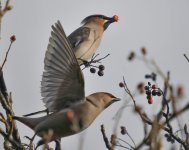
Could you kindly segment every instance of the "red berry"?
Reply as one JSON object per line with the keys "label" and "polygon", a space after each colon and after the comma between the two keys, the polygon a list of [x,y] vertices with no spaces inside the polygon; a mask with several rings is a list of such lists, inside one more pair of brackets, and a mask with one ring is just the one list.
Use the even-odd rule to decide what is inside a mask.
{"label": "red berry", "polygon": [[116,21],[116,23],[119,19],[120,18],[116,15],[113,16],[114,21]]}
{"label": "red berry", "polygon": [[153,103],[153,100],[151,95],[148,100],[148,103],[151,104]]}
{"label": "red berry", "polygon": [[157,87],[154,83],[152,86],[152,89],[156,89]]}
{"label": "red berry", "polygon": [[12,42],[16,41],[16,36],[14,35],[13,34],[10,38],[10,39]]}

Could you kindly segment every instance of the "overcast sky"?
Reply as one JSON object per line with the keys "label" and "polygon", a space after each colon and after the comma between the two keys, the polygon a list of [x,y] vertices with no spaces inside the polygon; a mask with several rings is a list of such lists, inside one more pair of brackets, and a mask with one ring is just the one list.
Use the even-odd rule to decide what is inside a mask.
{"label": "overcast sky", "polygon": [[[71,0],[19,0],[15,0],[10,2],[14,9],[6,14],[3,19],[1,38],[0,43],[1,47],[0,56],[2,63],[9,43],[9,37],[15,33],[17,40],[13,45],[9,54],[4,70],[4,74],[8,89],[13,94],[14,108],[15,114],[19,116],[38,110],[44,109],[40,94],[40,83],[43,70],[43,64],[44,56],[51,30],[51,25],[60,20],[64,28],[67,35],[80,26],[80,22],[87,16],[93,14],[102,14],[108,16],[118,15],[120,19],[118,23],[111,24],[105,33],[98,52],[102,57],[110,52],[110,56],[102,62],[106,67],[104,76],[102,77],[92,74],[87,70],[84,71],[85,79],[85,90],[87,95],[97,91],[103,91],[110,92],[124,100],[125,95],[123,90],[118,87],[118,85],[124,75],[131,91],[135,89],[136,84],[141,81],[147,82],[144,78],[145,74],[150,72],[140,60],[132,63],[128,62],[126,58],[129,52],[133,50],[139,53],[140,48],[144,46],[148,49],[150,59],[155,59],[164,72],[171,71],[171,81],[174,85],[183,84],[188,92],[189,88],[189,65],[183,56],[183,52],[189,55],[189,8],[189,0],[116,0],[81,0],[77,1]],[[105,124],[108,136],[112,133],[113,116],[123,102],[112,105],[112,106],[103,112],[86,131],[86,136],[84,145],[84,149],[96,150],[97,149],[106,149],[102,137],[100,130],[100,125]],[[139,125],[141,121],[138,116],[132,114],[131,107],[127,107],[124,112],[123,118],[120,125],[126,126],[129,132],[137,143],[143,138],[143,130],[142,125]],[[75,135],[62,139],[62,145],[64,150],[77,149],[79,136]],[[148,105],[144,95],[143,97],[136,97],[137,103],[142,103],[148,113],[152,113],[157,110],[157,105],[161,104],[157,101],[152,105]],[[33,131],[18,122],[18,127],[22,138],[24,135],[33,136]],[[159,85],[162,89],[163,85],[161,79],[158,77]],[[188,124],[189,119],[186,116],[183,121]],[[2,149],[2,142],[0,142],[0,149]],[[166,145],[169,144],[165,142],[162,144]],[[187,101],[189,97],[186,95]]]}

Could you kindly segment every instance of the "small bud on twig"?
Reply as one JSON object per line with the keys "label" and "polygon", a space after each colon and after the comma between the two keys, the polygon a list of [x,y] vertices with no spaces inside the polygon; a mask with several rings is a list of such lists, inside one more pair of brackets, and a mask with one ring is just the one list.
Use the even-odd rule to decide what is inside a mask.
{"label": "small bud on twig", "polygon": [[11,42],[17,41],[16,40],[16,36],[14,35],[13,34],[10,38]]}
{"label": "small bud on twig", "polygon": [[144,55],[148,54],[147,53],[147,51],[145,47],[142,47],[141,49],[141,53]]}
{"label": "small bud on twig", "polygon": [[135,55],[135,53],[134,52],[130,52],[130,53],[128,57],[129,62],[130,61],[134,59]]}

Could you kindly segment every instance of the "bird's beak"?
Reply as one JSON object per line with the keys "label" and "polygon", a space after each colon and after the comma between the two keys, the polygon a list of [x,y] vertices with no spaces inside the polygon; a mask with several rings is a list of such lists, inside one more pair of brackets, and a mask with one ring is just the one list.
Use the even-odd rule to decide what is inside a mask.
{"label": "bird's beak", "polygon": [[119,98],[115,98],[111,101],[116,102],[122,100]]}
{"label": "bird's beak", "polygon": [[104,25],[104,30],[106,30],[110,24],[114,22],[118,22],[118,18],[119,19],[117,15],[112,16],[114,17],[110,17],[104,18],[107,20]]}
{"label": "bird's beak", "polygon": [[122,100],[119,98],[115,98],[104,107],[106,108],[108,107],[115,102]]}

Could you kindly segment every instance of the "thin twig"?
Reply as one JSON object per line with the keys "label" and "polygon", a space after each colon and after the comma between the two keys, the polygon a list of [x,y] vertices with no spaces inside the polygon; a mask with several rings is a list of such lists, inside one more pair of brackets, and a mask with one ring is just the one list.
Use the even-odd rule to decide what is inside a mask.
{"label": "thin twig", "polygon": [[166,106],[167,102],[166,95],[167,97],[167,91],[169,86],[170,74],[171,73],[167,72],[167,77],[165,79],[164,85],[164,89],[162,93],[163,93],[162,99],[162,103],[160,111],[157,115],[157,121],[159,122],[163,114],[163,112]]}
{"label": "thin twig", "polygon": [[[185,112],[185,111],[189,110],[189,103],[187,104],[186,105],[186,106],[174,113],[170,116],[168,120],[169,122],[176,118],[176,116],[178,116]],[[163,124],[163,127],[166,123],[165,121]]]}
{"label": "thin twig", "polygon": [[183,54],[187,61],[189,62],[189,59],[186,54]]}
{"label": "thin twig", "polygon": [[[0,38],[1,38],[1,24],[2,24],[2,18],[3,18],[3,16],[6,14],[6,12],[10,10],[9,3],[10,3],[10,0],[7,0],[3,9],[0,2]],[[1,1],[0,1],[1,2]]]}
{"label": "thin twig", "polygon": [[130,146],[131,149],[134,149],[134,147],[130,144],[124,140],[120,138],[116,138],[119,140],[123,142],[129,146]]}
{"label": "thin twig", "polygon": [[61,139],[57,139],[56,141],[55,139],[55,150],[61,150]]}
{"label": "thin twig", "polygon": [[[129,95],[131,98],[133,102],[135,110],[137,110],[138,106],[137,108],[136,102],[134,98],[127,85],[124,77],[123,76],[124,88],[127,94],[129,94]],[[142,111],[137,111],[137,112],[140,116],[143,121],[151,125],[153,124],[152,121],[145,117],[141,112]]]}
{"label": "thin twig", "polygon": [[128,138],[129,137],[130,138],[135,147],[136,147],[136,145],[133,139],[127,131]]}
{"label": "thin twig", "polygon": [[1,74],[1,70],[2,71],[6,61],[7,61],[8,54],[10,50],[11,46],[13,42],[14,41],[11,41],[7,51],[6,54],[5,58],[4,59],[2,66],[1,64],[0,72]]}
{"label": "thin twig", "polygon": [[[124,146],[121,144],[120,143],[118,140],[116,144],[115,145],[115,146],[124,148],[129,150],[133,150],[133,148],[131,148]],[[126,143],[127,145],[128,143],[122,140],[122,142]],[[120,140],[120,139],[119,138],[119,140]]]}
{"label": "thin twig", "polygon": [[9,141],[16,149],[22,150],[23,148],[20,144],[15,141],[10,137],[0,128],[0,133],[4,138],[4,139]]}
{"label": "thin twig", "polygon": [[99,54],[97,54],[95,55],[94,53],[90,61],[82,60],[84,59],[78,59],[84,62],[82,63],[84,64],[80,64],[85,66],[84,67],[82,70],[86,69],[84,68],[92,67],[90,66],[97,67],[91,64],[98,63],[102,63],[100,61],[108,57],[110,54],[108,54],[105,56],[101,58],[97,59],[96,59],[98,55],[99,57]]}
{"label": "thin twig", "polygon": [[168,117],[169,119],[169,106],[167,102],[166,103],[167,110],[166,114],[162,115],[166,118],[166,123],[169,129],[167,132],[168,132],[170,136],[174,138],[178,143],[182,144],[182,146],[186,149],[184,150],[188,150],[189,146],[189,145],[186,145],[188,144],[184,142],[186,141],[184,141],[177,136],[174,135],[172,126],[171,126]]}
{"label": "thin twig", "polygon": [[188,145],[189,143],[189,133],[187,129],[187,125],[185,123],[184,127],[184,131],[186,136],[186,139],[185,141]]}

